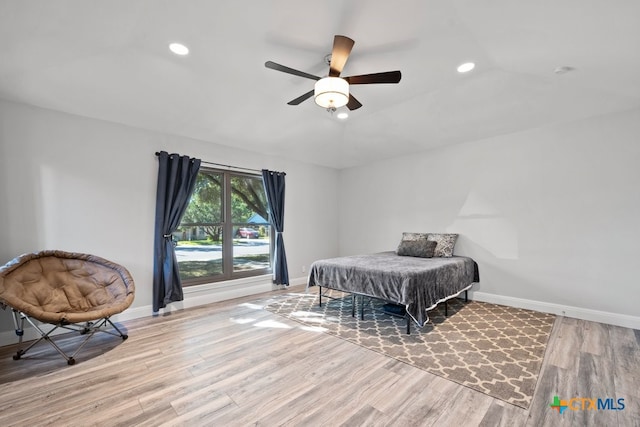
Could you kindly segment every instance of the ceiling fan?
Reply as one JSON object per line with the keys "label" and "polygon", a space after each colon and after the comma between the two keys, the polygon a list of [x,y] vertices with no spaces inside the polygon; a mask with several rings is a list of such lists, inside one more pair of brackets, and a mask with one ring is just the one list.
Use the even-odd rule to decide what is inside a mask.
{"label": "ceiling fan", "polygon": [[349,110],[355,110],[363,106],[349,91],[349,85],[365,84],[398,83],[401,78],[401,71],[392,71],[345,77],[340,77],[354,44],[354,40],[342,35],[335,35],[333,47],[330,57],[328,77],[320,77],[269,61],[265,62],[265,67],[275,70],[310,79],[316,80],[314,89],[288,102],[288,105],[297,105],[313,96],[317,104],[330,111],[334,111],[338,108],[346,105]]}

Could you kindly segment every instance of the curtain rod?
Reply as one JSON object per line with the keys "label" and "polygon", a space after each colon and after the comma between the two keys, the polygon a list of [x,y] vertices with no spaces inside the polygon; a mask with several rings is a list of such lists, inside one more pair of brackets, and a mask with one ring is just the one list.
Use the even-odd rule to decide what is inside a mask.
{"label": "curtain rod", "polygon": [[[211,162],[201,160],[202,165],[203,164],[212,165],[241,170],[257,172],[261,173],[262,171],[263,170],[254,169],[250,168],[240,167],[229,165]],[[160,155],[160,152],[156,152],[155,155],[158,156]]]}

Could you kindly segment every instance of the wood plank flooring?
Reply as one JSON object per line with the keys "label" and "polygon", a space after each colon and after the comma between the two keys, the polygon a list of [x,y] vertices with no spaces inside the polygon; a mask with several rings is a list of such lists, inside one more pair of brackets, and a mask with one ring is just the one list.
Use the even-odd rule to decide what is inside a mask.
{"label": "wood plank flooring", "polygon": [[[291,292],[304,292],[303,286],[181,311],[160,317],[139,319],[119,324],[130,334],[127,341],[105,334],[96,335],[78,355],[76,365],[70,366],[46,343],[37,344],[22,360],[11,360],[17,346],[0,347],[0,426],[72,425],[127,426],[317,426],[629,426],[640,427],[640,331],[597,323],[559,317],[554,326],[533,403],[527,411],[348,342],[311,329],[262,309],[269,300],[285,298]],[[603,398],[624,398],[625,410],[576,411],[567,410],[561,415],[549,407],[555,395],[565,400],[574,397]],[[66,335],[55,338],[64,349],[77,342],[78,336]]]}

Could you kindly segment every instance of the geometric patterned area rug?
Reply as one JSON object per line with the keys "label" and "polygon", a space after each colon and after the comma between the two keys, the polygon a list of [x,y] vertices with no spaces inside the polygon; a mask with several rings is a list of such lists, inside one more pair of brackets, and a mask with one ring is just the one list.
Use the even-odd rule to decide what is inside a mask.
{"label": "geometric patterned area rug", "polygon": [[360,297],[357,304],[356,316],[352,317],[352,301],[351,296],[333,290],[333,300],[323,297],[323,305],[319,308],[317,294],[304,294],[269,304],[266,309],[275,313],[382,354],[514,405],[528,409],[535,390],[549,336],[555,320],[555,315],[476,301],[465,302],[457,297],[448,301],[448,317],[444,317],[444,303],[429,312],[429,322],[422,329],[412,322],[410,335],[406,335],[406,319],[388,315],[381,311],[384,303],[374,299],[365,299],[364,321],[359,319]]}

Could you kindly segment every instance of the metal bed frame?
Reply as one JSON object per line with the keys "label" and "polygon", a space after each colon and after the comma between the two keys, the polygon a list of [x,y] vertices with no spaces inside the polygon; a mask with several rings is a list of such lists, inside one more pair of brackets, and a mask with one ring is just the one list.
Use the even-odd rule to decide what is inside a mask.
{"label": "metal bed frame", "polygon": [[[352,299],[352,317],[355,317],[355,313],[357,302],[357,297],[361,297],[360,310],[360,319],[364,321],[364,307],[365,303],[363,299],[368,298],[371,300],[376,300],[395,305],[403,306],[402,304],[377,297],[355,292],[348,292],[324,286],[325,289],[334,290],[348,294],[350,294]],[[383,310],[373,309],[385,314],[406,319],[406,334],[409,335],[411,329],[410,327],[412,319],[406,311],[403,315]],[[323,296],[328,299],[340,299],[331,296],[326,293],[322,293],[323,286],[318,285],[319,291],[319,306],[322,307],[322,298]],[[448,307],[447,300],[444,299],[445,317],[448,317]],[[465,299],[465,303],[468,302],[468,289],[464,289]],[[450,297],[455,297],[461,293],[455,294]]]}

